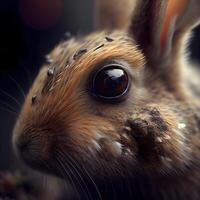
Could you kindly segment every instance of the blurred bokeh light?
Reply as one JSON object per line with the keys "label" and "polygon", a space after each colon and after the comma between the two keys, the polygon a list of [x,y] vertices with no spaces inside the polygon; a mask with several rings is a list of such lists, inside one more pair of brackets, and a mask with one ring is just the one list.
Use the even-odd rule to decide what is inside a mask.
{"label": "blurred bokeh light", "polygon": [[61,14],[63,5],[63,1],[61,0],[20,0],[19,4],[20,8],[20,14],[22,18],[23,21],[28,25],[33,27],[37,29],[45,29],[51,27],[57,23]]}

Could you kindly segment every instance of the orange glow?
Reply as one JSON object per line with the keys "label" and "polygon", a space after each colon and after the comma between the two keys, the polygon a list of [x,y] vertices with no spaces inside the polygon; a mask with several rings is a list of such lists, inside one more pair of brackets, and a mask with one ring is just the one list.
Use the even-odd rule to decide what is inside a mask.
{"label": "orange glow", "polygon": [[179,15],[181,14],[188,4],[188,0],[169,0],[168,3],[167,9],[166,11],[166,15],[164,20],[163,27],[160,37],[161,46],[165,46],[166,39],[169,28],[171,21],[174,16]]}

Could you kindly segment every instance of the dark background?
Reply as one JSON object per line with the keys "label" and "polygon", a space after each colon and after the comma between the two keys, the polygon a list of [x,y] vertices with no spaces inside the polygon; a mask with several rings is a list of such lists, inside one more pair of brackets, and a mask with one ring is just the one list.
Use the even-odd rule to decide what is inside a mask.
{"label": "dark background", "polygon": [[[0,169],[13,169],[15,166],[15,160],[12,152],[11,143],[11,137],[12,131],[16,118],[16,116],[8,112],[5,103],[12,107],[12,109],[20,111],[20,109],[15,100],[8,96],[9,95],[15,98],[21,105],[23,101],[23,97],[17,84],[21,86],[26,93],[30,85],[37,73],[39,68],[45,59],[45,55],[62,39],[65,32],[68,31],[75,35],[90,32],[93,28],[93,8],[94,0],[0,0]],[[200,28],[196,29],[190,46],[191,52],[191,58],[195,61],[200,61]]]}

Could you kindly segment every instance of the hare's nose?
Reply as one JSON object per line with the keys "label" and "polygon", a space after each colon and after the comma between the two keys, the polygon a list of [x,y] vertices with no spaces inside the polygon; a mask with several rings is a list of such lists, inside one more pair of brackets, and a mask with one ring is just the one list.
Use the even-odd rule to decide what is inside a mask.
{"label": "hare's nose", "polygon": [[27,134],[22,134],[15,137],[14,146],[15,150],[17,154],[25,163],[31,167],[37,168],[41,168],[40,169],[45,167],[43,163],[44,160],[48,160],[49,158],[49,153],[51,145],[51,143],[49,140],[44,138],[43,135],[45,135],[45,133],[43,134],[39,134],[35,133],[35,135],[33,135],[30,133],[25,133]]}
{"label": "hare's nose", "polygon": [[24,136],[19,136],[17,139],[16,144],[15,142],[15,147],[17,151],[19,157],[20,156],[26,163],[30,163],[32,160],[34,156],[35,151],[36,153],[35,149],[36,143],[35,145],[34,139],[29,138]]}

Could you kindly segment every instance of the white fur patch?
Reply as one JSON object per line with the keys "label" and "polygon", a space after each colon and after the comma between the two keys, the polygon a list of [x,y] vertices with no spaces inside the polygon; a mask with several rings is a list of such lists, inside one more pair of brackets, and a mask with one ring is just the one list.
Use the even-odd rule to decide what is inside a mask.
{"label": "white fur patch", "polygon": [[122,144],[118,142],[113,142],[112,144],[111,142],[111,147],[114,152],[116,156],[120,156],[122,153]]}
{"label": "white fur patch", "polygon": [[183,129],[186,128],[186,124],[182,123],[179,123],[178,126],[179,129]]}

